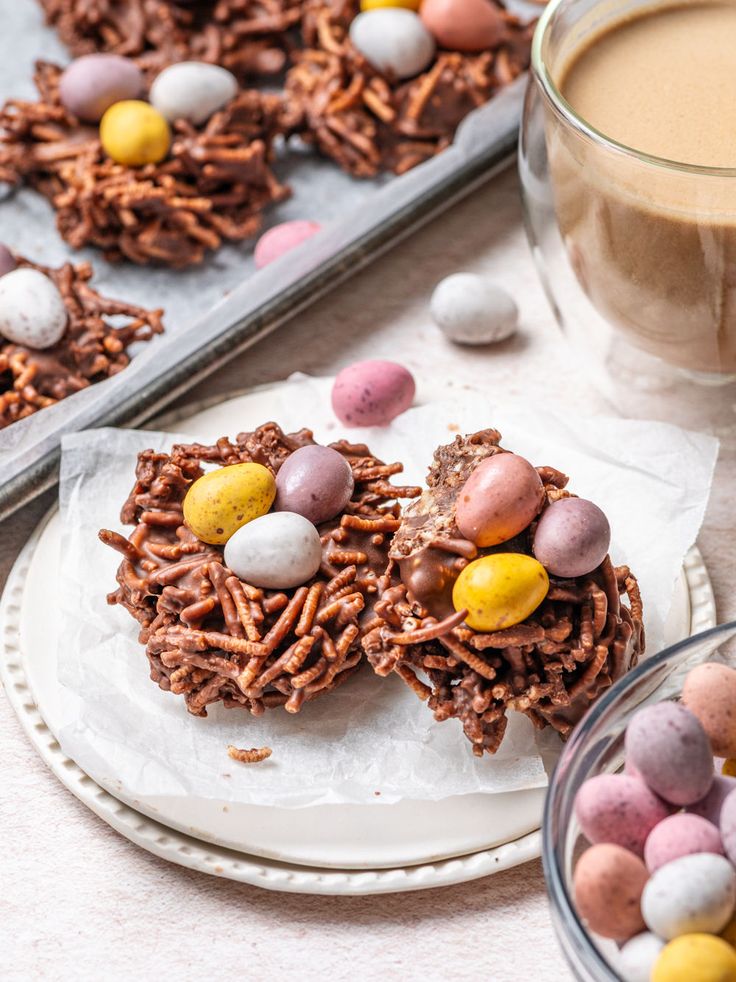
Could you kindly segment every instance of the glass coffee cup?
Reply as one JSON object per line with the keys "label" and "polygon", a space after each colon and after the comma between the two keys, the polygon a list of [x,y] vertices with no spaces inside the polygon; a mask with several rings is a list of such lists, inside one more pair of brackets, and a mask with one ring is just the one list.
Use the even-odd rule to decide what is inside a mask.
{"label": "glass coffee cup", "polygon": [[[708,424],[732,415],[736,384],[736,168],[681,163],[634,149],[597,130],[575,111],[559,89],[566,72],[591,42],[624,23],[635,24],[641,16],[688,6],[700,16],[713,0],[693,0],[678,4],[640,0],[552,0],[541,18],[534,38],[531,73],[520,140],[520,165],[527,230],[541,278],[560,324],[606,392],[623,412],[666,416],[685,423]],[[626,46],[622,46],[620,71],[627,71]]]}

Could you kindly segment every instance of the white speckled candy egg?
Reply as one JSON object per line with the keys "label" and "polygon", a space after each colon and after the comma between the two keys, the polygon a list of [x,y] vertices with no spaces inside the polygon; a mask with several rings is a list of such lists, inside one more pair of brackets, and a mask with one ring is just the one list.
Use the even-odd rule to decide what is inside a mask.
{"label": "white speckled candy egg", "polygon": [[648,928],[659,937],[670,940],[685,934],[702,933],[718,934],[728,923],[736,903],[736,873],[726,857],[709,853],[685,855],[662,866],[653,874],[644,888],[641,903],[642,914]]}
{"label": "white speckled candy egg", "polygon": [[169,122],[184,118],[194,124],[204,123],[211,115],[223,107],[237,94],[238,84],[234,75],[222,67],[202,62],[189,61],[174,64],[163,70],[155,79],[150,90],[149,101]]}
{"label": "white speckled candy egg", "polygon": [[322,546],[318,532],[314,525],[301,515],[289,512],[272,512],[250,522],[235,532],[225,545],[224,556],[226,565],[242,580],[256,587],[281,590],[297,587],[309,581],[318,571],[322,556]]}
{"label": "white speckled candy egg", "polygon": [[401,79],[413,77],[426,69],[434,56],[435,48],[434,38],[416,13],[407,9],[386,7],[361,13],[353,21],[350,27],[350,39],[357,50],[381,73]]}
{"label": "white speckled candy egg", "polygon": [[619,951],[617,969],[624,982],[650,982],[652,968],[664,946],[664,942],[653,934],[649,932],[644,932],[630,939]]}
{"label": "white speckled candy egg", "polygon": [[0,279],[0,335],[12,343],[35,349],[44,349],[55,345],[62,337],[66,328],[68,315],[61,293],[51,279],[35,269],[21,268],[9,272]]}
{"label": "white speckled candy egg", "polygon": [[432,296],[430,306],[432,318],[447,338],[459,344],[474,345],[484,345],[507,339],[515,333],[518,320],[518,309],[516,303],[508,293],[480,276],[470,273],[457,273],[446,278],[437,285]]}

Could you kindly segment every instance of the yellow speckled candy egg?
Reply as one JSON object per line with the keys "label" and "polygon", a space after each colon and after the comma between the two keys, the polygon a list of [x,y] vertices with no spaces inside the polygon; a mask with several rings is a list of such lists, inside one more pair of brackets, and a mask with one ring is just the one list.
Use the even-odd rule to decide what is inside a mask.
{"label": "yellow speckled candy egg", "polygon": [[225,544],[238,529],[255,519],[268,513],[276,494],[275,478],[268,468],[258,463],[243,463],[222,467],[207,473],[193,483],[184,499],[183,508],[185,522],[198,538],[210,544]]}
{"label": "yellow speckled candy egg", "polygon": [[654,965],[651,975],[652,982],[736,982],[736,952],[722,939],[706,934],[693,933],[680,936],[665,946]]}
{"label": "yellow speckled candy egg", "polygon": [[361,0],[360,7],[362,11],[367,11],[389,7],[398,7],[408,9],[415,11],[419,10],[421,0]]}
{"label": "yellow speckled candy egg", "polygon": [[474,630],[486,632],[501,630],[520,623],[536,609],[546,596],[549,588],[549,580],[546,570],[537,560],[526,555],[513,553],[497,553],[475,560],[462,570],[453,588],[453,603],[456,610],[468,609],[466,623]]}
{"label": "yellow speckled candy egg", "polygon": [[126,100],[113,104],[104,114],[100,123],[100,140],[105,151],[115,162],[128,166],[139,166],[160,162],[167,154],[170,146],[171,136],[168,123],[161,113],[147,103],[139,100]]}

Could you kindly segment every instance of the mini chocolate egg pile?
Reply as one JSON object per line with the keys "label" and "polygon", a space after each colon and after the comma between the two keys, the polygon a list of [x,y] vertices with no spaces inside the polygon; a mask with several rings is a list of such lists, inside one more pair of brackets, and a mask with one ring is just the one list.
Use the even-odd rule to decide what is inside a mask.
{"label": "mini chocolate egg pile", "polygon": [[0,243],[0,429],[120,371],[129,364],[128,346],[137,341],[144,341],[163,331],[161,310],[149,310],[100,296],[88,285],[92,275],[90,264],[66,265],[56,270],[47,269],[15,256]]}
{"label": "mini chocolate egg pile", "polygon": [[363,656],[359,637],[376,623],[373,608],[381,592],[391,536],[398,526],[399,498],[419,496],[419,488],[393,486],[388,479],[402,470],[401,464],[383,464],[363,444],[335,443],[328,447],[316,444],[309,430],[287,435],[273,422],[231,440],[222,437],[214,446],[176,445],[169,454],[145,451],[139,455],[135,485],[121,512],[122,523],[135,526],[128,538],[104,529],[99,538],[124,556],[117,573],[119,588],[107,598],[110,604],[121,604],[139,621],[153,679],[162,688],[184,696],[189,712],[204,717],[207,705],[221,700],[226,707],[242,707],[259,716],[267,707],[284,706],[288,712],[298,712],[304,702],[336,687],[356,670]]}
{"label": "mini chocolate egg pile", "polygon": [[[591,845],[579,856],[574,873],[574,898],[579,915],[593,933],[621,943],[615,967],[625,982],[736,982],[736,780],[731,776],[736,755],[736,671],[723,664],[707,663],[692,670],[685,680],[681,702],[661,702],[639,710],[631,719],[625,733],[625,773],[596,775],[584,783],[576,796],[575,813],[582,832]],[[714,758],[730,757],[723,765],[723,774],[716,773]]]}
{"label": "mini chocolate egg pile", "polygon": [[[540,728],[550,724],[564,737],[600,692],[635,664],[644,648],[641,601],[636,580],[627,567],[614,568],[608,556],[610,529],[606,517],[595,504],[566,492],[567,477],[551,467],[534,468],[526,459],[502,449],[498,431],[484,430],[437,449],[424,494],[405,510],[390,549],[390,582],[375,609],[382,620],[362,641],[370,662],[379,676],[397,672],[431,708],[437,720],[459,719],[476,755],[496,752],[503,738],[508,708],[524,713]],[[620,601],[628,593],[630,608]]]}

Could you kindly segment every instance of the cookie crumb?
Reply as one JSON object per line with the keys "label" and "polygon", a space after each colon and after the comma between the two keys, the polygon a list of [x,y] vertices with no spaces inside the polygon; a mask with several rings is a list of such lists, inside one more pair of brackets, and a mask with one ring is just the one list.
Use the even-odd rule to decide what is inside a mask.
{"label": "cookie crumb", "polygon": [[233,745],[229,745],[227,749],[230,758],[243,763],[256,763],[268,759],[272,754],[272,749],[268,747],[245,749],[238,748]]}

